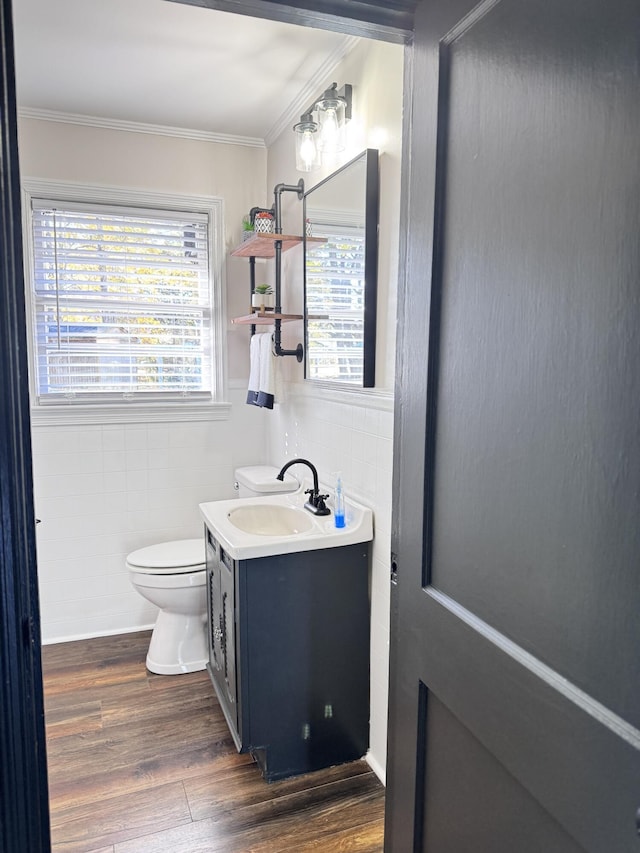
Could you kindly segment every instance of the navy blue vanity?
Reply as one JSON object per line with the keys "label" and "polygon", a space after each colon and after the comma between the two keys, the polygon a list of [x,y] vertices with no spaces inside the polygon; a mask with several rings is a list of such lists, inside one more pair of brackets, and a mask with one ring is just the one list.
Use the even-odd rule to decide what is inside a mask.
{"label": "navy blue vanity", "polygon": [[367,752],[369,732],[369,595],[368,584],[369,542],[247,559],[232,559],[211,530],[205,527],[208,609],[209,674],[238,751],[252,753],[267,781],[276,780],[360,758]]}

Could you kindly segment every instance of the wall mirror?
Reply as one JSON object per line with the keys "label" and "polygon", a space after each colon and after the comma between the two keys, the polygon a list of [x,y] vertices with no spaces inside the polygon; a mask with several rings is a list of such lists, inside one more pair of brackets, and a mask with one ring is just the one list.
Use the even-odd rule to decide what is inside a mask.
{"label": "wall mirror", "polygon": [[378,237],[378,201],[379,195],[378,152],[374,149],[369,149],[307,191],[304,196],[305,233],[324,242],[305,242],[304,286],[305,296],[305,379],[367,387],[375,386],[376,309]]}

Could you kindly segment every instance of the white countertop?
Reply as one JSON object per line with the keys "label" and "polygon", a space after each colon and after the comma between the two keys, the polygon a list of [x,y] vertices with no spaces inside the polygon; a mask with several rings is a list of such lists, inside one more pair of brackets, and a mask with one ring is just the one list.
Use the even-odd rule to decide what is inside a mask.
{"label": "white countertop", "polygon": [[[208,502],[199,505],[200,515],[219,543],[233,559],[245,559],[339,547],[373,540],[373,517],[371,509],[349,498],[345,498],[345,509],[346,527],[339,529],[335,527],[333,511],[327,516],[316,516],[303,508],[308,497],[302,487],[294,493]],[[256,534],[242,531],[229,520],[229,514],[242,506],[269,504],[295,508],[305,513],[312,522],[310,529],[300,533],[272,535]],[[331,500],[326,503],[331,509]]]}

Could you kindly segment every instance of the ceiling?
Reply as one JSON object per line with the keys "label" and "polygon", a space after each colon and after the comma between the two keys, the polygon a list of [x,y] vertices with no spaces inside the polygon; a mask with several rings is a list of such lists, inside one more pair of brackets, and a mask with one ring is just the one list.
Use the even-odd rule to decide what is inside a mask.
{"label": "ceiling", "polygon": [[336,65],[359,40],[351,36],[159,0],[15,0],[13,9],[18,105],[22,112],[46,111],[179,128],[269,143],[287,126],[298,120],[298,115],[324,86]]}

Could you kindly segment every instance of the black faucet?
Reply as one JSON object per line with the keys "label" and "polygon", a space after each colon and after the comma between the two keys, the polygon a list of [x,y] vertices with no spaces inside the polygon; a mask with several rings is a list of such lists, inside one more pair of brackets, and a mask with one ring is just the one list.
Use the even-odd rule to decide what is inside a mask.
{"label": "black faucet", "polygon": [[290,461],[284,465],[277,476],[280,481],[283,481],[285,472],[295,464],[305,464],[311,469],[314,484],[313,489],[305,490],[305,494],[309,494],[309,499],[304,505],[306,509],[316,515],[323,516],[331,514],[330,509],[326,506],[325,501],[329,496],[319,494],[319,486],[317,470],[314,465],[307,460],[302,458],[297,458]]}

